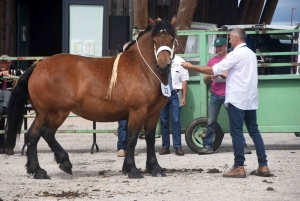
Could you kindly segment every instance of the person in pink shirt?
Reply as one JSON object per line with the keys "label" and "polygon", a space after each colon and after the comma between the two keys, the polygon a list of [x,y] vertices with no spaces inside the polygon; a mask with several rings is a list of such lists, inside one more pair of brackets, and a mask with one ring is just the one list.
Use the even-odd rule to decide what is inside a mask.
{"label": "person in pink shirt", "polygon": [[[217,121],[218,115],[222,104],[224,105],[225,98],[226,78],[226,72],[218,76],[209,75],[205,75],[204,80],[204,84],[211,84],[211,92],[209,109],[208,118],[208,123],[206,129],[206,135],[203,142],[203,148],[197,153],[200,155],[209,154],[213,153],[213,140],[215,133],[215,124]],[[213,45],[216,49],[217,55],[211,58],[208,62],[207,66],[213,66],[227,56],[227,41],[223,38],[216,38]],[[245,154],[251,154],[252,152],[248,148],[247,144],[245,142],[244,149]],[[225,107],[226,111],[228,109]]]}

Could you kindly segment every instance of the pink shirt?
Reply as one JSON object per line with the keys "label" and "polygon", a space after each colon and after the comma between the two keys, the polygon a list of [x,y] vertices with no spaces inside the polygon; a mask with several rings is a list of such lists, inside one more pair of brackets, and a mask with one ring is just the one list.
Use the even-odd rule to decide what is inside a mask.
{"label": "pink shirt", "polygon": [[[225,94],[226,82],[222,82],[216,83],[214,82],[216,81],[212,80],[211,87],[211,91],[215,94],[219,96],[225,96]],[[215,64],[220,62],[223,58],[222,58],[215,56],[213,57],[209,60],[207,65],[210,66],[214,66]]]}

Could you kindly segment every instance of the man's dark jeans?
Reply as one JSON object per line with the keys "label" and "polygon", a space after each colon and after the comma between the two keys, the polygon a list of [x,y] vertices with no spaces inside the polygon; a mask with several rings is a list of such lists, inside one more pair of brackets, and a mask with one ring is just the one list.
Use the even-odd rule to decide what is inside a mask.
{"label": "man's dark jeans", "polygon": [[262,137],[258,129],[256,113],[256,110],[242,110],[229,103],[227,111],[228,111],[230,126],[230,132],[232,139],[233,146],[235,159],[234,160],[234,165],[235,167],[244,165],[245,158],[244,155],[244,143],[243,126],[243,122],[245,122],[248,132],[254,143],[257,154],[259,166],[267,166],[267,162],[264,144]]}

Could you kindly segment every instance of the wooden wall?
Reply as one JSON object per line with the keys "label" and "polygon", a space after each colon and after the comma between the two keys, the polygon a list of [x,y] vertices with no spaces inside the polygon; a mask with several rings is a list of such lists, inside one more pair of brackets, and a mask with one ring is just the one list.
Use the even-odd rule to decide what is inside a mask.
{"label": "wooden wall", "polygon": [[[193,21],[217,24],[218,27],[225,24],[246,24],[253,23],[255,24],[265,22],[270,25],[278,0],[241,0],[240,6],[238,8],[238,0],[198,0],[193,19]],[[109,15],[130,15],[130,30],[135,27],[134,20],[134,12],[136,12],[134,5],[134,1],[142,1],[148,3],[148,10],[144,12],[145,16],[149,16],[153,18],[159,17],[170,21],[173,16],[177,14],[180,2],[180,0],[172,0],[171,6],[160,6],[156,5],[156,0],[109,0]],[[17,0],[0,0],[0,54],[15,55],[16,50],[16,19],[17,13],[16,4]],[[53,1],[53,3],[57,2],[59,1]]]}
{"label": "wooden wall", "polygon": [[[218,24],[216,25],[220,26],[226,24],[228,25],[237,23],[238,0],[198,0],[193,19],[193,21]],[[166,19],[170,21],[173,16],[177,14],[180,2],[180,0],[173,0],[171,6],[156,6],[155,11],[155,15],[152,16],[158,18]],[[153,2],[153,0],[149,0],[149,2]]]}
{"label": "wooden wall", "polygon": [[0,0],[0,55],[5,54],[12,56],[15,54],[15,35],[16,31],[15,29],[16,5],[15,0]]}

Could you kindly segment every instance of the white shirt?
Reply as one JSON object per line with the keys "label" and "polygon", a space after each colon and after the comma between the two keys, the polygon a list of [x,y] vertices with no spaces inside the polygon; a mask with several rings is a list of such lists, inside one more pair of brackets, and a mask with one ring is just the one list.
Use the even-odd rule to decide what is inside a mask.
{"label": "white shirt", "polygon": [[182,62],[185,62],[184,59],[176,55],[175,55],[174,59],[173,59],[171,68],[172,78],[172,86],[173,90],[178,89],[182,89],[182,81],[185,81],[189,79],[189,75],[188,70],[184,69],[182,66]]}
{"label": "white shirt", "polygon": [[226,86],[225,103],[226,108],[229,103],[240,109],[245,110],[254,110],[258,109],[258,91],[257,86],[258,82],[257,69],[257,60],[256,56],[253,51],[248,48],[244,42],[235,47],[233,51],[228,54],[222,61],[218,63],[213,66],[213,71],[215,76],[222,73],[227,71]]}

